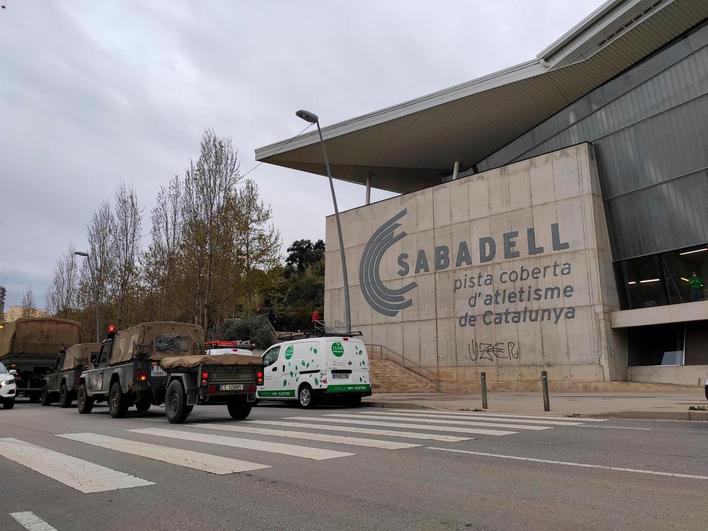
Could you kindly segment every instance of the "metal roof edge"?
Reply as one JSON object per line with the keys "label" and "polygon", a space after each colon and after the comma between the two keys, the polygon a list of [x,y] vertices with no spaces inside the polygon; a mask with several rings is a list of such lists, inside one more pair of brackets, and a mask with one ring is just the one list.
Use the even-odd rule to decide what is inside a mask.
{"label": "metal roof edge", "polygon": [[[542,74],[547,70],[540,60],[533,59],[514,66],[459,84],[392,106],[322,128],[322,134],[325,139],[332,138],[431,108],[452,101],[478,93]],[[299,137],[293,137],[255,149],[255,157],[257,161],[262,161],[277,154],[287,145],[289,151],[315,143],[319,140],[318,133],[314,131]]]}

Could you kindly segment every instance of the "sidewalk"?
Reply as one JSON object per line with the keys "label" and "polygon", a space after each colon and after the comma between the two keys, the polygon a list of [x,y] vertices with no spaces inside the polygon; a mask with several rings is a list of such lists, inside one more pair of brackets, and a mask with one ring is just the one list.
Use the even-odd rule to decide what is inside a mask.
{"label": "sidewalk", "polygon": [[[575,416],[619,418],[681,420],[708,420],[708,411],[689,411],[689,406],[708,407],[708,402],[701,387],[673,393],[610,393],[602,392],[550,393],[550,412],[544,414],[542,393],[518,392],[489,392],[488,397],[488,408],[485,412],[494,413],[530,415]],[[379,393],[364,399],[364,405],[378,407],[416,409],[461,410],[481,410],[481,394],[459,394],[437,393],[413,394]]]}

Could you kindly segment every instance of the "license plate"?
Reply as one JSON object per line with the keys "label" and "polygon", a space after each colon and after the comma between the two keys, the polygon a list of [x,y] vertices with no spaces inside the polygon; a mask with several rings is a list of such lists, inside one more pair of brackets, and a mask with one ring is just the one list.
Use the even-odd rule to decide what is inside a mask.
{"label": "license plate", "polygon": [[347,379],[349,378],[349,374],[343,373],[333,373],[332,375],[332,379]]}
{"label": "license plate", "polygon": [[221,391],[243,391],[244,389],[244,385],[242,384],[223,384],[218,386],[218,390]]}
{"label": "license plate", "polygon": [[153,365],[151,369],[151,376],[156,377],[168,376],[167,375],[167,373],[158,365]]}

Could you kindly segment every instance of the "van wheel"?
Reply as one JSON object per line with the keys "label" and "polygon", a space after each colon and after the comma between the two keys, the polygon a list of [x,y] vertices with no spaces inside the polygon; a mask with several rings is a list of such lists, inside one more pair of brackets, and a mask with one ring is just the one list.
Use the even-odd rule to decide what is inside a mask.
{"label": "van wheel", "polygon": [[165,409],[167,418],[170,423],[183,423],[193,408],[187,405],[187,398],[180,381],[178,380],[172,380],[167,388],[165,400]]}
{"label": "van wheel", "polygon": [[71,394],[68,390],[65,383],[62,383],[60,387],[59,403],[60,407],[65,408],[70,408],[72,400]]}
{"label": "van wheel", "polygon": [[109,411],[112,418],[122,418],[126,415],[128,407],[128,397],[123,394],[119,381],[115,381],[110,387],[109,396]]}
{"label": "van wheel", "polygon": [[311,387],[307,384],[303,384],[300,388],[298,392],[298,402],[301,408],[308,409],[312,407],[314,402],[314,399]]}
{"label": "van wheel", "polygon": [[93,397],[89,396],[87,392],[86,385],[83,383],[81,383],[78,391],[77,404],[77,408],[80,414],[87,414],[91,413],[93,407],[94,401]]}
{"label": "van wheel", "polygon": [[238,420],[242,420],[248,417],[252,409],[252,405],[247,402],[245,397],[234,397],[227,402],[227,408],[230,415],[233,419]]}
{"label": "van wheel", "polygon": [[51,404],[50,396],[49,394],[47,385],[44,385],[42,388],[40,401],[42,406],[50,406]]}
{"label": "van wheel", "polygon": [[11,399],[3,401],[3,408],[8,410],[13,408],[14,406],[15,401],[14,398]]}

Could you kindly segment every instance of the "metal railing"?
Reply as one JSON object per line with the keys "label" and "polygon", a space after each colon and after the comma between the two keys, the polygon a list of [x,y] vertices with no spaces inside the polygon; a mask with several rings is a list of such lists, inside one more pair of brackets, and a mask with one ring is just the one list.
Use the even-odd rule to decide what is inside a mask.
{"label": "metal railing", "polygon": [[394,351],[383,345],[377,344],[366,344],[366,346],[370,359],[374,359],[389,360],[404,368],[408,369],[422,377],[433,383],[438,383],[439,379],[437,372],[422,366],[406,358],[402,355]]}

